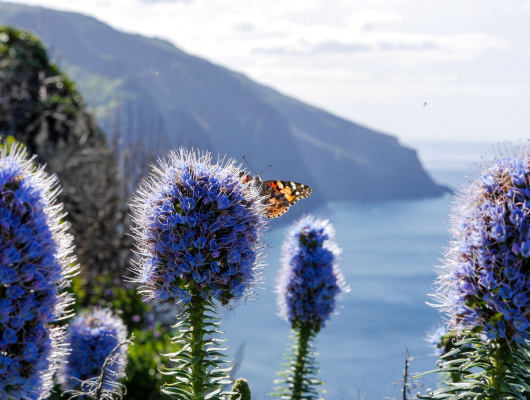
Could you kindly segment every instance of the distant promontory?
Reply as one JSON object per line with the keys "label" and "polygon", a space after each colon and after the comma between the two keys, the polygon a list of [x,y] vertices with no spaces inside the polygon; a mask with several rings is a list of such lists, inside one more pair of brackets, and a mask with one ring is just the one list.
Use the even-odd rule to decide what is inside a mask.
{"label": "distant promontory", "polygon": [[184,52],[165,40],[121,32],[93,18],[81,14],[0,2],[0,24],[30,30],[40,37],[49,50],[50,54],[77,83],[82,94],[102,126],[108,125],[114,108],[119,106],[122,114],[128,115],[126,123],[132,135],[144,135],[145,143],[157,140],[156,135],[163,135],[169,147],[190,146],[239,159],[243,153],[259,172],[270,164],[274,165],[262,178],[289,180],[305,183],[313,187],[313,195],[296,206],[300,211],[314,207],[324,200],[339,201],[373,201],[422,198],[441,196],[450,189],[434,182],[423,168],[415,150],[401,145],[396,137],[375,131],[294,99],[253,81],[246,76]]}

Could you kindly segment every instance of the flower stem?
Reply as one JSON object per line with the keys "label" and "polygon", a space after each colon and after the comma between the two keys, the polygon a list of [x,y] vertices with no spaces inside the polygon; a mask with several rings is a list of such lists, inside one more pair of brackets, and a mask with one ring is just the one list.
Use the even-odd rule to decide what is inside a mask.
{"label": "flower stem", "polygon": [[508,368],[507,364],[511,354],[510,349],[505,342],[497,341],[493,343],[494,349],[494,353],[492,362],[494,367],[491,374],[489,382],[490,393],[493,393],[486,399],[491,400],[499,400],[501,399],[506,380],[506,373]]}
{"label": "flower stem", "polygon": [[174,367],[170,368],[166,367],[161,373],[175,377],[174,382],[164,384],[161,389],[162,393],[181,400],[221,400],[226,398],[229,393],[223,392],[222,386],[233,383],[229,375],[232,366],[224,367],[228,363],[223,352],[227,348],[219,348],[217,344],[225,342],[212,336],[222,333],[217,330],[221,320],[215,316],[215,305],[208,296],[202,296],[197,288],[191,287],[189,291],[192,295],[187,302],[183,303],[178,317],[180,321],[172,327],[179,328],[179,334],[172,339],[172,343],[180,347],[176,352],[162,355],[169,357],[170,361],[174,363]]}
{"label": "flower stem", "polygon": [[292,400],[301,400],[303,396],[304,380],[306,369],[306,364],[309,347],[309,342],[313,334],[313,329],[311,325],[303,322],[295,331],[296,349],[296,356],[293,380],[293,387]]}
{"label": "flower stem", "polygon": [[188,306],[191,324],[191,352],[192,400],[204,400],[206,392],[205,381],[206,374],[204,370],[204,354],[203,350],[204,346],[204,334],[205,300],[198,294],[192,296],[191,300],[189,301]]}

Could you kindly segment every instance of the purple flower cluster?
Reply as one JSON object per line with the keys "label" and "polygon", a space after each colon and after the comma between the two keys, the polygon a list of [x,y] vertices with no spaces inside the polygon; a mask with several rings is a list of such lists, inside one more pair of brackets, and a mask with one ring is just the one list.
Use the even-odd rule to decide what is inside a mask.
{"label": "purple flower cluster", "polygon": [[[116,316],[108,309],[94,309],[75,317],[69,327],[67,334],[67,340],[71,345],[73,349],[62,364],[58,374],[58,381],[62,386],[63,390],[69,390],[80,387],[81,382],[99,376],[105,360],[118,343],[125,341],[127,334],[127,329],[122,320]],[[109,365],[119,376],[125,369],[125,356],[123,361]],[[117,354],[125,354],[128,346],[122,346]]]}
{"label": "purple flower cluster", "polygon": [[337,265],[337,260],[340,250],[334,241],[334,229],[328,220],[321,220],[309,215],[303,217],[292,225],[282,248],[283,254],[282,265],[277,287],[280,315],[294,326],[299,323],[309,323],[318,332],[334,311],[337,297],[340,293],[348,290],[343,275]]}
{"label": "purple flower cluster", "polygon": [[40,399],[47,398],[53,385],[52,378],[62,354],[61,348],[64,335],[63,328],[53,327],[50,323],[65,316],[67,307],[72,303],[72,297],[60,291],[70,284],[68,280],[75,271],[70,254],[72,237],[65,232],[67,225],[61,222],[63,207],[54,204],[58,189],[56,176],[46,176],[42,168],[35,168],[32,161],[26,159],[22,148],[13,145],[8,155],[5,149],[0,151],[0,399]]}
{"label": "purple flower cluster", "polygon": [[172,152],[167,160],[160,160],[149,180],[140,190],[133,205],[139,261],[133,270],[145,289],[143,293],[149,299],[168,302],[189,301],[193,293],[206,297],[211,296],[225,305],[246,295],[259,279],[258,274],[264,247],[262,235],[265,226],[264,207],[257,187],[251,182],[244,184],[240,178],[242,171],[236,167],[233,160],[212,165],[210,153],[200,154],[180,148],[178,152]]}
{"label": "purple flower cluster", "polygon": [[458,330],[467,329],[485,334],[488,339],[504,339],[521,343],[530,339],[530,162],[529,148],[523,147],[511,149],[509,155],[504,155],[494,161],[468,189],[457,199],[453,212],[452,234],[453,239],[445,255],[444,265],[440,269],[437,294],[433,295],[450,318],[452,327]]}
{"label": "purple flower cluster", "polygon": [[441,339],[448,333],[445,326],[440,326],[428,331],[425,340],[431,345],[434,350],[434,355],[439,356],[444,353],[444,345]]}

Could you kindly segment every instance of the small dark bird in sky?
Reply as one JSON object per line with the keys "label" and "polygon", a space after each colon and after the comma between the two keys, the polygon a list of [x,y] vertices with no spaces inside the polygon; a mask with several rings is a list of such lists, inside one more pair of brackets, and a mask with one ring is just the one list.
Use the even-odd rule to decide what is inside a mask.
{"label": "small dark bird in sky", "polygon": [[423,106],[424,108],[427,104],[427,103],[426,101]]}

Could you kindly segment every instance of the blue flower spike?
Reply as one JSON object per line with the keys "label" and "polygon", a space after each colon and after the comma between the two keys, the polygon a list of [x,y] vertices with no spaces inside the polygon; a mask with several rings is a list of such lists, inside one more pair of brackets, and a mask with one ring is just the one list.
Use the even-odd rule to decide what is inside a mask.
{"label": "blue flower spike", "polygon": [[138,260],[132,268],[145,300],[180,305],[179,322],[180,335],[174,339],[183,350],[167,355],[177,367],[167,368],[166,374],[175,378],[175,382],[164,384],[162,392],[175,398],[196,400],[225,398],[221,386],[231,382],[222,352],[218,347],[219,339],[212,338],[212,333],[218,333],[215,312],[218,303],[223,306],[231,306],[239,300],[251,297],[257,284],[262,280],[262,268],[266,247],[262,238],[266,229],[265,206],[258,187],[254,182],[244,183],[240,177],[247,174],[236,165],[234,160],[221,160],[213,164],[211,154],[180,148],[165,159],[161,159],[145,184],[138,191],[133,204]]}
{"label": "blue flower spike", "polygon": [[248,183],[244,184],[240,178],[241,171],[232,160],[213,165],[210,153],[202,154],[182,149],[171,153],[167,159],[161,159],[148,180],[135,197],[133,206],[139,260],[132,269],[143,288],[142,293],[147,300],[175,303],[190,301],[193,296],[211,297],[225,305],[251,295],[256,285],[260,282],[265,245],[262,239],[266,226],[264,215],[264,206],[261,200],[258,187]]}
{"label": "blue flower spike", "polygon": [[[107,308],[85,311],[73,319],[67,331],[67,340],[74,350],[70,353],[62,364],[58,374],[58,381],[62,386],[63,391],[82,388],[82,382],[99,376],[105,360],[118,343],[126,341],[127,329],[122,320]],[[122,361],[108,366],[119,376],[124,372],[126,363]],[[128,346],[121,346],[117,354],[126,354]]]}
{"label": "blue flower spike", "polygon": [[68,226],[63,220],[62,205],[54,203],[60,190],[56,175],[47,175],[43,168],[34,166],[34,158],[27,159],[23,146],[13,145],[8,152],[4,147],[0,152],[0,399],[44,399],[50,395],[53,384],[52,378],[68,348],[64,342],[65,333],[64,328],[54,326],[53,322],[69,317],[69,308],[74,298],[63,290],[70,285],[70,279],[77,271],[72,254],[72,236],[66,233]]}
{"label": "blue flower spike", "polygon": [[[530,335],[530,260],[526,252],[530,236],[530,150],[528,145],[511,146],[507,144],[499,153],[496,159],[484,168],[476,180],[456,198],[452,212],[450,231],[452,238],[439,271],[437,282],[437,291],[432,295],[440,309],[447,314],[450,329],[465,338],[456,344],[456,349],[451,352],[453,359],[447,366],[452,371],[462,371],[458,384],[421,398],[443,398],[449,393],[470,393],[490,399],[519,396],[522,389],[530,393],[530,388],[521,368],[526,371],[530,366],[530,359],[526,348]],[[482,368],[481,374],[475,374],[469,370],[474,367]],[[477,380],[484,383],[476,386]]]}
{"label": "blue flower spike", "polygon": [[443,355],[445,348],[444,344],[442,340],[443,338],[448,332],[446,327],[442,325],[432,329],[427,332],[425,339],[434,350],[434,355],[439,356]]}
{"label": "blue flower spike", "polygon": [[334,240],[335,232],[333,227],[329,221],[316,218],[310,214],[296,221],[291,227],[282,247],[282,266],[277,283],[278,302],[281,317],[290,322],[293,328],[299,324],[309,323],[317,333],[334,312],[336,308],[336,302],[340,294],[348,290],[344,277],[338,266],[338,259],[341,251]]}
{"label": "blue flower spike", "polygon": [[283,398],[300,399],[319,399],[319,393],[315,386],[323,384],[315,376],[318,370],[315,358],[313,341],[316,335],[335,311],[338,297],[349,289],[337,263],[340,251],[334,240],[334,230],[330,222],[308,215],[303,217],[292,225],[282,247],[282,265],[277,284],[278,302],[281,316],[291,324],[291,344],[286,354],[286,369],[279,373],[280,378],[274,382],[279,385],[274,394]]}
{"label": "blue flower spike", "polygon": [[459,331],[465,329],[484,333],[490,340],[501,339],[511,342],[523,343],[530,338],[530,305],[527,300],[530,289],[529,259],[521,250],[530,239],[530,159],[527,146],[512,150],[512,153],[498,158],[494,163],[483,171],[482,176],[470,185],[456,200],[453,210],[451,231],[452,240],[445,254],[444,265],[440,268],[437,283],[437,292],[433,295],[439,306],[449,317],[451,328]]}

